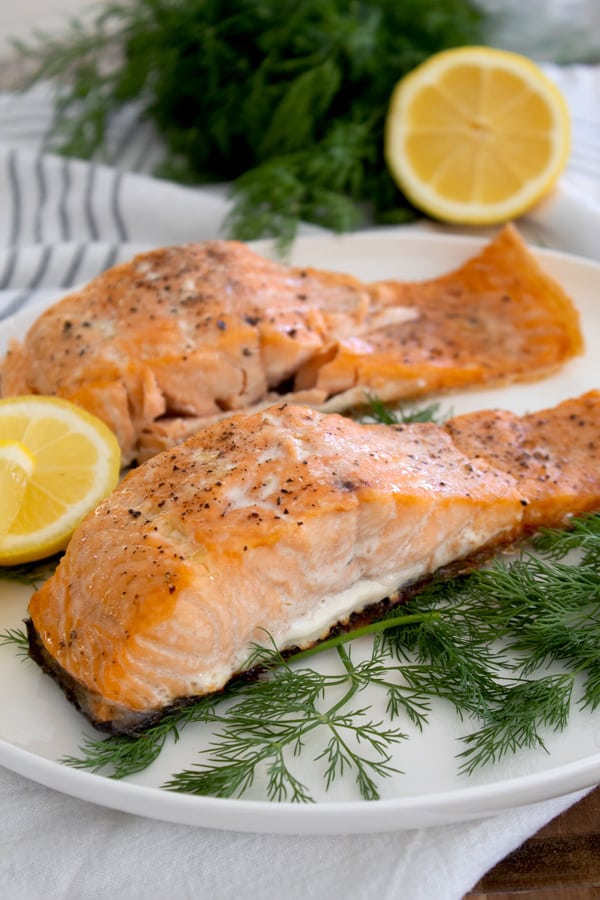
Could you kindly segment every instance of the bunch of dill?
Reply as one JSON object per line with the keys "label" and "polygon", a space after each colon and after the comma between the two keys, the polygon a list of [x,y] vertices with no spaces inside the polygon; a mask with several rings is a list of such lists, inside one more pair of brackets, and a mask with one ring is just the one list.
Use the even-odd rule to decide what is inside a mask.
{"label": "bunch of dill", "polygon": [[293,239],[300,221],[313,222],[340,232],[357,226],[366,219],[391,223],[409,219],[414,213],[393,183],[383,160],[383,131],[388,102],[396,81],[433,53],[453,46],[484,42],[482,15],[469,0],[261,0],[123,0],[102,6],[90,26],[75,18],[62,38],[39,34],[29,43],[18,42],[19,52],[34,62],[33,81],[50,78],[57,82],[55,147],[70,155],[87,157],[103,149],[110,114],[129,101],[139,101],[143,114],[154,122],[167,149],[161,176],[193,183],[232,181],[234,205],[229,224],[230,235],[244,240],[273,235],[284,244]]}

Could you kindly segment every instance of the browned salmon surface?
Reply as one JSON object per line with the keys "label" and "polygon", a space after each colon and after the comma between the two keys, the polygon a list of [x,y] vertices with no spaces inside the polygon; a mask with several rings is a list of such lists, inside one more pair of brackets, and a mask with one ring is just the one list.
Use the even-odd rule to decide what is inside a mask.
{"label": "browned salmon surface", "polygon": [[387,281],[365,284],[348,275],[282,265],[262,258],[242,243],[216,241],[155,250],[111,269],[43,313],[21,343],[13,341],[0,370],[1,395],[55,394],[79,404],[103,419],[118,436],[125,464],[176,444],[216,417],[271,404],[280,399],[340,412],[375,394],[384,401],[407,399],[458,388],[536,378],[546,375],[583,350],[577,310],[562,288],[545,273],[510,225],[476,256],[444,277],[416,283]]}
{"label": "browned salmon surface", "polygon": [[308,646],[325,637],[334,626],[392,596],[397,603],[403,590],[456,561],[512,541],[539,526],[564,524],[570,515],[600,507],[600,392],[594,391],[549,410],[519,417],[503,411],[461,415],[444,424],[365,425],[341,416],[283,404],[251,414],[239,414],[212,424],[174,449],[159,454],[129,474],[112,495],[81,523],[54,575],[34,594],[29,607],[31,652],[95,725],[118,733],[140,730],[180,701],[218,691],[247,665],[253,645],[275,642],[281,650]]}

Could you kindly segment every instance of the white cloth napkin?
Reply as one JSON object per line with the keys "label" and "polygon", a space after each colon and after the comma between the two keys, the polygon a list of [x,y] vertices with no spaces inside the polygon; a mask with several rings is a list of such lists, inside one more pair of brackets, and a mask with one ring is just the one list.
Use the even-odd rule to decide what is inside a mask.
{"label": "white cloth napkin", "polygon": [[[0,767],[0,896],[12,900],[88,900],[108,896],[132,898],[245,898],[260,900],[318,900],[342,895],[352,900],[458,900],[500,859],[585,793],[558,798],[478,821],[380,834],[299,836],[236,833],[163,823],[96,806],[48,789]],[[62,159],[44,152],[44,140],[52,113],[47,90],[39,88],[24,96],[0,95],[0,319],[37,300],[48,291],[56,293],[89,278],[140,248],[220,236],[228,208],[226,192],[188,189],[155,179],[149,174],[160,148],[147,125],[140,126],[130,109],[113,126],[112,165]],[[600,259],[600,69],[546,67],[566,93],[573,113],[574,147],[569,167],[556,193],[520,223],[527,236],[539,243]]]}
{"label": "white cloth napkin", "polygon": [[10,900],[98,900],[102,898],[202,900],[330,900],[335,897],[363,900],[458,900],[492,865],[583,794],[561,798],[494,818],[464,824],[371,835],[296,836],[250,834],[203,829],[151,821],[115,811],[99,808],[41,787],[6,771],[0,773],[0,895]]}

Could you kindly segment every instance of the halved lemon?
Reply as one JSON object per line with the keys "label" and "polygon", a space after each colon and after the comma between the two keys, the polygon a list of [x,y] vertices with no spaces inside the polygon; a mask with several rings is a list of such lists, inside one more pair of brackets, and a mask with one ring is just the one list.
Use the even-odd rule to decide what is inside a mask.
{"label": "halved lemon", "polygon": [[0,565],[11,565],[42,559],[64,549],[77,525],[116,486],[120,473],[120,450],[116,437],[101,420],[73,404],[55,397],[35,396],[23,396],[0,400]]}
{"label": "halved lemon", "polygon": [[390,100],[385,129],[385,157],[393,178],[406,196],[418,208],[436,219],[461,224],[491,224],[507,221],[527,211],[549,192],[564,169],[570,151],[570,119],[567,104],[561,92],[537,65],[520,54],[486,47],[467,46],[436,53],[398,82]]}

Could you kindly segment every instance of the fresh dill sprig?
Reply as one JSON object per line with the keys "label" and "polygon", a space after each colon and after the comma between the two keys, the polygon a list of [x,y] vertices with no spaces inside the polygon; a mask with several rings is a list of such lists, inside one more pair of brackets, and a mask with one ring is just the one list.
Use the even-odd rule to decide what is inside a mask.
{"label": "fresh dill sprig", "polygon": [[[437,616],[382,631],[378,638],[382,650],[400,661],[399,671],[426,709],[430,698],[437,697],[451,703],[461,717],[467,717],[485,724],[463,739],[467,749],[459,754],[461,772],[468,774],[521,749],[546,748],[542,734],[547,729],[561,730],[566,726],[577,672],[585,673],[581,704],[596,709],[600,695],[598,573],[582,570],[582,565],[558,567],[527,554],[511,563],[495,560],[490,567],[453,580],[436,582],[402,607],[405,611],[435,609]],[[566,673],[538,676],[540,669],[559,660],[572,671]],[[552,546],[556,546],[564,532],[552,532]],[[583,538],[589,534],[590,528],[577,529]],[[383,666],[388,675],[391,667]]]}
{"label": "fresh dill sprig", "polygon": [[562,560],[573,550],[578,552],[582,565],[600,567],[600,513],[592,513],[586,516],[577,517],[572,520],[567,530],[551,529],[542,529],[533,540],[533,547],[549,559]]}
{"label": "fresh dill sprig", "polygon": [[65,765],[94,772],[102,772],[115,779],[121,779],[144,770],[159,756],[165,745],[170,740],[177,742],[183,727],[192,722],[205,722],[210,720],[219,697],[208,697],[197,700],[192,704],[175,709],[162,718],[158,723],[147,728],[140,735],[113,735],[101,738],[85,737],[80,749],[84,755],[80,757],[66,756],[59,760]]}
{"label": "fresh dill sprig", "polygon": [[441,413],[441,403],[434,402],[424,405],[414,404],[398,405],[386,404],[374,395],[368,398],[368,404],[364,415],[358,417],[358,421],[389,425],[404,424],[419,422],[434,422],[439,424],[449,417],[449,412]]}
{"label": "fresh dill sprig", "polygon": [[[300,755],[309,733],[317,730],[326,732],[326,744],[314,759],[325,763],[323,777],[327,789],[336,778],[349,773],[353,774],[362,799],[375,799],[379,796],[375,777],[386,777],[396,770],[391,764],[390,746],[407,736],[395,728],[388,728],[367,718],[369,708],[348,706],[356,694],[370,683],[355,666],[345,648],[337,647],[345,671],[339,675],[324,675],[312,669],[294,670],[284,662],[267,681],[258,682],[260,689],[250,685],[241,700],[229,709],[224,716],[215,715],[212,720],[221,726],[207,754],[207,761],[177,774],[164,785],[168,789],[190,793],[223,797],[238,797],[251,787],[258,771],[266,776],[266,795],[272,800],[311,801],[312,797],[308,787],[299,780],[291,768],[292,760]],[[346,689],[340,698],[329,704],[325,699],[342,686]]]}
{"label": "fresh dill sprig", "polygon": [[16,647],[18,655],[24,658],[28,658],[29,644],[27,634],[21,629],[13,628],[0,632],[0,646],[11,646]]}
{"label": "fresh dill sprig", "polygon": [[[589,552],[590,529],[580,528],[580,533],[585,555],[576,563],[555,563],[558,533],[551,537],[551,558],[547,560],[526,552],[511,563],[494,562],[489,568],[473,573],[463,585],[467,602],[472,604],[482,625],[494,630],[498,639],[502,638],[513,669],[522,676],[527,676],[554,662],[559,662],[570,671],[583,673],[585,677],[582,702],[593,710],[600,706],[600,571],[591,560],[595,554]],[[563,532],[566,544],[573,550],[573,532]],[[595,539],[600,543],[600,530]]]}
{"label": "fresh dill sprig", "polygon": [[563,730],[567,726],[573,689],[573,676],[566,674],[556,674],[530,680],[518,681],[510,685],[504,685],[502,693],[498,698],[494,708],[487,711],[482,728],[464,737],[466,749],[459,754],[461,762],[460,771],[470,775],[477,769],[497,762],[507,755],[525,749],[538,748],[547,749],[542,734],[543,729]]}
{"label": "fresh dill sprig", "polygon": [[[498,692],[498,684],[505,660],[502,653],[494,647],[494,641],[486,627],[481,628],[476,614],[467,602],[449,603],[433,590],[429,601],[425,590],[423,597],[425,608],[437,612],[437,616],[424,617],[413,628],[401,625],[382,633],[379,639],[384,651],[398,661],[403,680],[426,696],[441,698],[451,703],[461,718],[465,716],[484,717]],[[420,594],[406,604],[407,613],[416,610],[420,604]]]}
{"label": "fresh dill sprig", "polygon": [[51,79],[57,84],[54,145],[67,154],[86,157],[101,153],[110,163],[109,126],[113,114],[127,103],[136,102],[142,116],[152,121],[166,148],[160,176],[190,182],[233,182],[234,208],[228,224],[232,238],[276,237],[283,246],[291,241],[301,220],[341,231],[354,227],[369,212],[376,221],[391,223],[414,217],[414,210],[392,181],[383,156],[383,134],[387,108],[394,85],[405,74],[435,52],[455,46],[485,42],[483,14],[470,0],[371,0],[351,5],[342,0],[270,0],[260,3],[235,0],[116,0],[97,5],[95,18],[73,19],[62,37],[34,32],[30,41],[16,41],[19,54],[33,66],[28,83]]}

